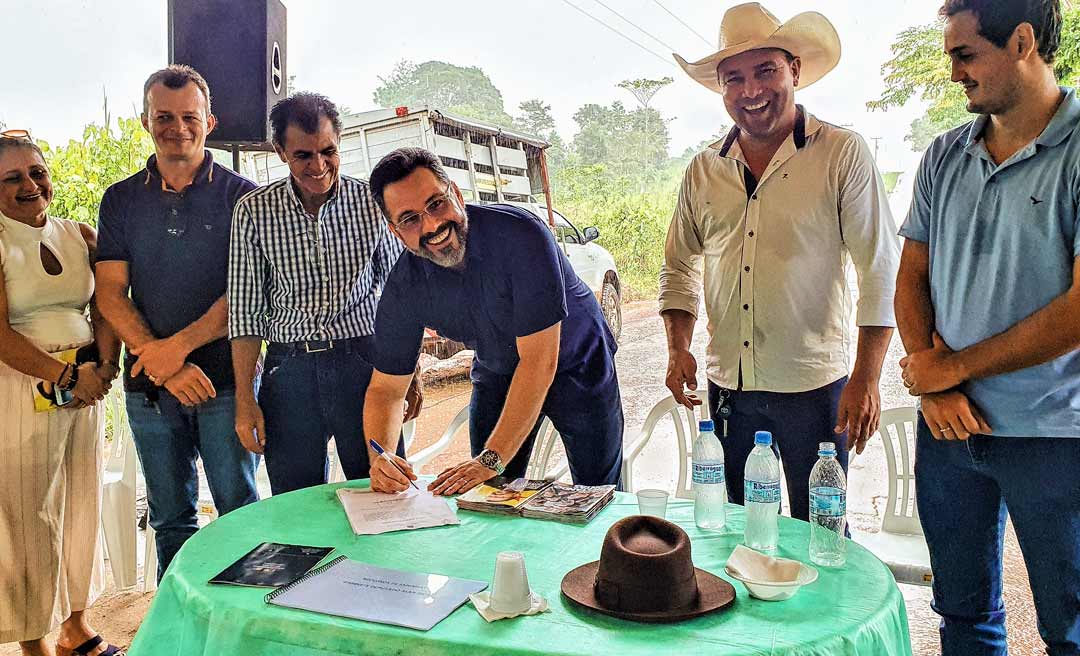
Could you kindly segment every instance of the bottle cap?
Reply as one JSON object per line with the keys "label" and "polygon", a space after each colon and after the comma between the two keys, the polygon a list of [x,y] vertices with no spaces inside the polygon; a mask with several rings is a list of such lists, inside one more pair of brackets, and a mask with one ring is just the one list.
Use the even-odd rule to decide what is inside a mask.
{"label": "bottle cap", "polygon": [[712,432],[716,429],[713,421],[708,419],[699,421],[699,432]]}
{"label": "bottle cap", "polygon": [[831,442],[820,442],[819,445],[818,456],[824,456],[828,455],[835,456],[837,452],[835,444]]}
{"label": "bottle cap", "polygon": [[755,434],[755,444],[758,445],[767,445],[767,446],[772,444],[772,436],[770,432],[766,431],[757,431]]}

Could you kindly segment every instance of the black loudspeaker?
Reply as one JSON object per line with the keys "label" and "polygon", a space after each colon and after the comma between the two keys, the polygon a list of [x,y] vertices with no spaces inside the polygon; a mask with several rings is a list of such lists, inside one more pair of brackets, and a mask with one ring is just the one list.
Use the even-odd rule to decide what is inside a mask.
{"label": "black loudspeaker", "polygon": [[287,95],[286,54],[286,10],[280,0],[168,0],[168,30],[169,62],[190,65],[203,75],[210,87],[213,113],[218,119],[217,127],[208,140],[207,146],[220,148],[228,145],[263,144],[270,141],[268,114],[273,105]]}

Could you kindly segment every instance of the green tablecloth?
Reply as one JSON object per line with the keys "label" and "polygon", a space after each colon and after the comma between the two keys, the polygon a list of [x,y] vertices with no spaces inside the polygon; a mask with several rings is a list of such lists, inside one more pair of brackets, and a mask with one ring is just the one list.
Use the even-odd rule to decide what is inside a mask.
{"label": "green tablecloth", "polygon": [[[606,529],[617,519],[638,512],[634,496],[622,493],[586,527],[459,511],[460,525],[361,537],[354,535],[336,498],[337,483],[276,496],[222,516],[191,538],[171,564],[130,650],[131,656],[224,656],[373,654],[421,656],[439,654],[614,654],[628,656],[664,653],[770,655],[784,654],[893,656],[911,654],[904,601],[888,569],[865,549],[849,541],[847,565],[840,569],[819,568],[820,578],[786,602],[767,602],[751,599],[742,583],[734,582],[738,598],[730,609],[681,623],[665,625],[636,624],[579,609],[560,596],[562,575],[577,565],[597,559]],[[549,600],[551,612],[488,623],[468,603],[428,632],[328,616],[263,604],[264,589],[208,585],[206,581],[262,541],[337,547],[341,555],[380,566],[490,581],[496,553],[503,550],[524,551],[531,587]],[[673,500],[666,517],[684,528],[691,537],[694,564],[721,576],[730,551],[741,541],[744,519],[741,506],[728,506],[729,534],[700,532],[694,524],[692,503]],[[780,520],[780,556],[807,561],[809,525],[783,516]],[[367,485],[357,480],[344,485]]]}

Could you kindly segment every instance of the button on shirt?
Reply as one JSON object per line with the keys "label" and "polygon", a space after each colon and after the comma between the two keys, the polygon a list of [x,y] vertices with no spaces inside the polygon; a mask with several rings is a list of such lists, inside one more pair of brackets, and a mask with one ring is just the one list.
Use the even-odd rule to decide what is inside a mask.
{"label": "button on shirt", "polygon": [[584,390],[603,380],[614,384],[611,356],[617,348],[594,295],[575,273],[547,227],[526,210],[506,205],[467,205],[468,223],[465,271],[457,272],[406,252],[395,266],[379,304],[376,335],[375,368],[396,376],[413,372],[425,327],[432,327],[441,335],[473,347],[479,371],[474,366],[474,376],[485,370],[512,376],[519,361],[516,339],[542,330],[562,321],[557,373],[578,377]]}
{"label": "button on shirt", "polygon": [[[201,318],[225,292],[233,209],[242,196],[256,187],[254,183],[213,162],[212,156],[206,151],[203,163],[190,186],[179,192],[167,188],[156,167],[156,156],[150,157],[144,170],[108,188],[103,197],[99,211],[97,261],[122,261],[127,263],[132,301],[154,335],[160,338],[171,336]],[[193,351],[186,360],[201,368],[217,389],[233,389],[234,381],[228,340],[221,338]],[[138,378],[124,377],[125,390],[145,393],[155,387],[143,373]],[[124,367],[129,371],[136,358],[127,352]]]}
{"label": "button on shirt", "polygon": [[334,191],[315,218],[308,214],[296,193],[290,177],[255,190],[240,201],[235,210],[229,266],[229,337],[259,336],[274,342],[343,339],[373,334],[379,292],[403,248],[390,232],[370,193],[367,182],[341,175]]}
{"label": "button on shirt", "polygon": [[[928,243],[931,294],[936,330],[953,350],[960,350],[1004,332],[1071,288],[1074,261],[1080,254],[1080,133],[1080,103],[1073,89],[1063,88],[1064,100],[1040,136],[999,165],[989,155],[981,138],[988,119],[986,115],[938,137],[927,150],[918,171],[911,208],[900,233],[905,238]],[[992,377],[968,381],[960,387],[990,424],[994,436],[1080,437],[1080,351],[1074,351],[1043,364]]]}
{"label": "button on shirt", "polygon": [[821,122],[800,107],[794,131],[776,153],[759,181],[755,181],[737,141],[738,127],[692,160],[685,174],[668,234],[660,280],[660,310],[684,310],[696,316],[703,284],[710,339],[706,351],[708,380],[727,388],[742,389],[781,392],[800,392],[822,387],[849,373],[849,351],[854,343],[849,324],[852,304],[846,273],[852,261],[860,283],[856,320],[859,326],[894,326],[893,297],[900,254],[885,189],[865,143],[856,133]]}

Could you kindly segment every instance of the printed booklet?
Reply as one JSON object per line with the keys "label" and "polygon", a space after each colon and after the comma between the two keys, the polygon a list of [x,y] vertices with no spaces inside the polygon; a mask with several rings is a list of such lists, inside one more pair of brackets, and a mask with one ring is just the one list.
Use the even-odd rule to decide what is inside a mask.
{"label": "printed booklet", "polygon": [[501,477],[496,477],[480,485],[457,498],[457,505],[459,509],[500,514],[518,514],[519,509],[529,500],[551,484],[548,480],[531,480],[520,478],[512,481]]}
{"label": "printed booklet", "polygon": [[257,587],[280,587],[304,575],[334,550],[332,547],[316,547],[264,542],[253,549],[208,582],[214,584],[226,584]]}

